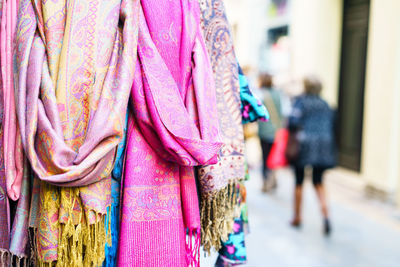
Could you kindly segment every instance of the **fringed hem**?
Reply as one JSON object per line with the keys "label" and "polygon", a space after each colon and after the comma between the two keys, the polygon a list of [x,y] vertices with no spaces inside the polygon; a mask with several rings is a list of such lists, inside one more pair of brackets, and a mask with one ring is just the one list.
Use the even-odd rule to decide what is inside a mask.
{"label": "fringed hem", "polygon": [[108,225],[104,226],[107,227],[108,231],[107,232],[107,244],[105,248],[105,260],[103,266],[104,267],[112,267],[116,266],[116,260],[118,243],[119,231],[118,226],[119,228],[118,222],[119,222],[118,218],[119,214],[119,206],[116,206],[112,205],[109,211],[111,213],[106,216],[108,217],[106,221]]}
{"label": "fringed hem", "polygon": [[18,256],[13,254],[9,251],[4,249],[0,249],[0,265],[1,267],[5,267],[14,266],[14,265],[19,267],[20,266],[26,267],[31,265],[31,263],[30,259],[26,256]]}
{"label": "fringed hem", "polygon": [[[61,235],[58,246],[57,253],[58,254],[57,261],[52,261],[48,262],[36,257],[36,264],[40,267],[48,267],[55,266],[59,267],[78,266],[92,266],[97,267],[102,266],[105,256],[105,247],[106,243],[111,242],[111,235],[106,233],[105,225],[106,221],[106,215],[101,215],[100,220],[93,224],[87,225],[85,221],[77,225],[73,225],[71,219],[65,224],[61,224]],[[36,231],[34,231],[34,240],[36,240]],[[37,246],[35,245],[34,251],[37,252]]]}
{"label": "fringed hem", "polygon": [[200,257],[201,237],[201,229],[197,228],[193,228],[195,229],[188,229],[188,233],[186,237],[186,250],[187,266],[192,267],[199,267],[200,265]]}
{"label": "fringed hem", "polygon": [[3,267],[9,266],[10,262],[10,253],[9,251],[4,249],[0,249],[0,266]]}
{"label": "fringed hem", "polygon": [[225,241],[228,239],[228,235],[232,232],[234,222],[235,214],[237,211],[238,180],[233,180],[226,187],[215,194],[201,199],[201,222],[202,234],[201,243],[204,249],[204,251],[210,253],[213,247],[217,252],[221,247],[221,241]]}

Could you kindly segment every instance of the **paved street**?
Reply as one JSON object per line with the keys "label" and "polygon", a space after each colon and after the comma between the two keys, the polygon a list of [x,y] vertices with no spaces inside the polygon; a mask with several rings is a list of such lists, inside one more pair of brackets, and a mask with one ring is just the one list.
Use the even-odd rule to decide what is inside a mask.
{"label": "paved street", "polygon": [[[347,267],[395,267],[400,266],[400,220],[399,211],[387,204],[383,204],[378,201],[365,198],[362,188],[355,183],[341,171],[332,171],[326,175],[333,228],[332,236],[326,239],[322,234],[322,223],[317,200],[310,182],[306,182],[303,210],[303,227],[299,230],[293,229],[288,225],[291,217],[293,180],[290,170],[283,170],[278,173],[278,191],[267,195],[260,193],[261,179],[257,166],[251,173],[251,181],[247,181],[250,225],[251,233],[247,236],[248,264],[244,266],[255,267],[283,267],[287,266],[306,267],[329,267],[334,266]],[[216,255],[214,254],[209,257],[202,259],[202,267],[213,267]]]}

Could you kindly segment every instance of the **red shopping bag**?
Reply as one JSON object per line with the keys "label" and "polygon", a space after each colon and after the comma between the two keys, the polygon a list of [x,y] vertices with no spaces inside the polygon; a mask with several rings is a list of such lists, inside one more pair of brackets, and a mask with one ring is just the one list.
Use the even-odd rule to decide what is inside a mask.
{"label": "red shopping bag", "polygon": [[289,132],[287,129],[283,128],[279,130],[276,133],[275,139],[268,157],[267,160],[267,164],[268,168],[273,169],[275,169],[283,167],[288,165],[288,162],[286,156],[286,152],[289,136]]}

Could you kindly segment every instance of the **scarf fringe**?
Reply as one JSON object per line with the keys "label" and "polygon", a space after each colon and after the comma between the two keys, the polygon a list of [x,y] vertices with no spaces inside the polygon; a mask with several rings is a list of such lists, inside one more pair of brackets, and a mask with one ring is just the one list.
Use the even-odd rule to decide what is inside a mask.
{"label": "scarf fringe", "polygon": [[214,195],[202,198],[201,201],[201,222],[202,234],[201,243],[205,252],[210,254],[213,247],[217,252],[221,247],[221,241],[225,241],[228,239],[228,235],[232,232],[235,215],[237,211],[237,200],[238,186],[237,188],[238,181],[233,180],[226,187]]}
{"label": "scarf fringe", "polygon": [[197,228],[191,228],[193,229],[188,229],[188,233],[186,237],[186,248],[187,266],[192,267],[199,267],[200,265],[200,257],[201,237],[201,229]]}
{"label": "scarf fringe", "polygon": [[26,267],[31,265],[32,263],[28,257],[26,256],[19,256],[15,255],[8,250],[2,249],[0,249],[0,266],[3,267],[16,266],[20,267],[21,266]]}
{"label": "scarf fringe", "polygon": [[37,258],[37,266],[42,267],[50,267],[55,266],[60,267],[77,266],[101,266],[105,258],[105,253],[104,248],[108,238],[107,237],[105,227],[105,216],[102,215],[101,219],[94,224],[88,225],[84,222],[74,226],[70,219],[67,224],[61,226],[61,232],[62,232],[58,249],[58,257],[57,261],[49,262],[44,262]]}
{"label": "scarf fringe", "polygon": [[[59,224],[60,230],[57,253],[57,261],[46,262],[37,257],[36,262],[39,267],[51,266],[62,267],[76,266],[78,267],[83,266],[88,267],[92,266],[96,267],[101,266],[105,258],[105,247],[106,243],[111,243],[111,235],[106,233],[106,214],[102,214],[92,210],[84,211],[79,196],[79,188],[62,188],[60,193],[62,206],[68,213],[68,219],[66,223]],[[90,224],[85,215],[86,213],[93,214],[96,219],[96,223]],[[50,209],[50,202],[48,199],[51,194],[45,194],[44,208],[46,210]],[[76,201],[82,209],[79,211],[78,220],[74,221],[73,215],[77,212],[74,208],[76,205]],[[35,252],[37,252],[36,238],[37,230],[34,233]],[[47,185],[47,189],[55,188],[51,185]],[[60,207],[58,203],[56,208]]]}
{"label": "scarf fringe", "polygon": [[5,267],[9,266],[10,260],[10,253],[9,251],[4,249],[0,249],[0,265],[1,267]]}

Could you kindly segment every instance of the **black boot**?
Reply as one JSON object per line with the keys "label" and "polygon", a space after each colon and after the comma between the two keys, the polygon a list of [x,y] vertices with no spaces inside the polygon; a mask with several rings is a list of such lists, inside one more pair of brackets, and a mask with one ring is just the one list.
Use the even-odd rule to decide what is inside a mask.
{"label": "black boot", "polygon": [[331,230],[331,225],[329,220],[330,219],[326,218],[324,220],[324,232],[325,236],[330,236],[331,232],[332,228]]}

